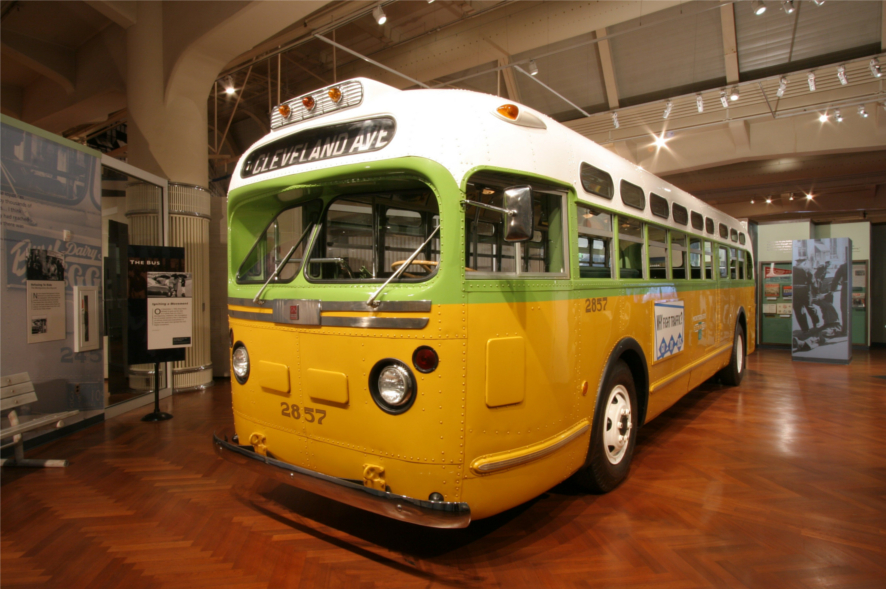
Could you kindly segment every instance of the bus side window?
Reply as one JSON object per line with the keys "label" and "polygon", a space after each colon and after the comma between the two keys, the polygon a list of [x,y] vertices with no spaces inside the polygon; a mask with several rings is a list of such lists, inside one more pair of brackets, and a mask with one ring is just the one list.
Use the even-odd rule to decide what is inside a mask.
{"label": "bus side window", "polygon": [[686,274],[686,235],[675,231],[671,231],[671,264],[672,278],[676,280],[689,278]]}
{"label": "bus side window", "polygon": [[612,214],[597,210],[582,204],[576,204],[576,213],[578,234],[579,278],[612,278],[611,254],[612,238]]}
{"label": "bus side window", "polygon": [[644,249],[643,224],[638,220],[620,215],[616,217],[618,227],[619,249],[619,279],[643,279]]}
{"label": "bus side window", "polygon": [[663,228],[653,225],[647,225],[648,241],[649,271],[649,279],[655,279],[664,280],[668,279],[667,254],[667,230]]}
{"label": "bus side window", "polygon": [[703,279],[702,254],[702,239],[695,237],[690,237],[690,251],[689,255],[690,267],[690,274],[692,279]]}
{"label": "bus side window", "polygon": [[714,265],[713,261],[712,244],[710,241],[704,241],[704,261],[705,279],[712,280],[714,276],[714,271],[713,269]]}
{"label": "bus side window", "polygon": [[739,279],[743,280],[746,278],[745,267],[745,252],[738,250],[738,271]]}
{"label": "bus side window", "polygon": [[727,278],[728,274],[728,252],[726,246],[719,246],[719,274],[721,279]]}
{"label": "bus side window", "polygon": [[521,243],[522,273],[566,273],[566,259],[563,243],[563,227],[562,196],[558,194],[551,194],[533,190],[534,220],[535,224],[533,236],[530,240]]}
{"label": "bus side window", "polygon": [[730,278],[734,280],[738,278],[738,263],[737,250],[734,248],[730,248]]}
{"label": "bus side window", "polygon": [[754,267],[752,257],[750,252],[746,252],[746,275],[747,279],[754,279]]}

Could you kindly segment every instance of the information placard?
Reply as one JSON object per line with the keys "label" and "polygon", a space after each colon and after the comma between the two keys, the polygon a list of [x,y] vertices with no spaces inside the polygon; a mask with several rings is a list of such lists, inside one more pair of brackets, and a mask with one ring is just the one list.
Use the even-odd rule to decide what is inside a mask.
{"label": "information placard", "polygon": [[661,360],[683,351],[684,345],[684,302],[680,300],[670,300],[672,301],[654,302],[655,361]]}

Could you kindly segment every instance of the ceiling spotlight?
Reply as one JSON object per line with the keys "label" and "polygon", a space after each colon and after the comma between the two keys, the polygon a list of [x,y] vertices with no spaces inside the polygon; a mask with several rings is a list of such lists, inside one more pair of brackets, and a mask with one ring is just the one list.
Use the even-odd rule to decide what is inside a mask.
{"label": "ceiling spotlight", "polygon": [[615,129],[618,129],[620,126],[618,119],[618,115],[617,112],[612,112],[611,115],[612,121]]}
{"label": "ceiling spotlight", "polygon": [[786,89],[787,83],[788,81],[786,77],[781,77],[779,81],[779,86],[776,94],[778,98],[782,98]]}
{"label": "ceiling spotlight", "polygon": [[825,2],[825,0],[813,0],[814,4],[817,6],[822,6]]}
{"label": "ceiling spotlight", "polygon": [[784,12],[787,14],[791,14],[793,13],[795,9],[793,0],[783,0],[782,4]]}
{"label": "ceiling spotlight", "polygon": [[769,198],[766,198],[766,203],[771,205],[772,201],[771,197],[767,197]]}
{"label": "ceiling spotlight", "polygon": [[819,116],[819,121],[823,123],[827,122],[829,118],[828,114],[826,113],[824,113]]}
{"label": "ceiling spotlight", "polygon": [[792,201],[794,200],[793,194],[791,193],[789,197],[789,200]]}
{"label": "ceiling spotlight", "polygon": [[703,113],[704,111],[704,103],[703,98],[701,94],[697,94],[699,95],[696,95],[696,101],[697,109],[698,113]]}
{"label": "ceiling spotlight", "polygon": [[727,94],[725,89],[720,91],[720,100],[723,107],[724,108],[728,108],[729,104],[727,98]]}
{"label": "ceiling spotlight", "polygon": [[837,66],[837,76],[841,84],[845,86],[848,82],[846,74],[844,65]]}
{"label": "ceiling spotlight", "polygon": [[535,60],[530,60],[529,64],[528,65],[530,75],[535,76],[538,74],[538,68]]}
{"label": "ceiling spotlight", "polygon": [[753,200],[751,200],[750,203],[753,204],[756,202]]}
{"label": "ceiling spotlight", "polygon": [[838,109],[836,109],[835,112],[835,120],[839,123],[843,121],[842,114],[841,116],[841,111]]}
{"label": "ceiling spotlight", "polygon": [[668,118],[672,110],[672,101],[668,100],[665,107],[663,115],[663,118],[666,119]]}
{"label": "ceiling spotlight", "polygon": [[881,75],[881,71],[880,64],[878,58],[872,58],[869,64],[872,76],[876,78],[880,78],[882,74]]}
{"label": "ceiling spotlight", "polygon": [[430,4],[434,2],[436,0],[428,0],[428,4]]}
{"label": "ceiling spotlight", "polygon": [[729,97],[731,101],[735,102],[735,101],[739,100],[739,90],[737,86],[734,86],[732,89]]}
{"label": "ceiling spotlight", "polygon": [[662,136],[657,136],[653,135],[654,137],[654,145],[659,148],[664,147],[666,143],[665,134],[664,130],[661,135]]}
{"label": "ceiling spotlight", "polygon": [[754,0],[751,2],[753,13],[756,15],[762,15],[766,10],[765,3],[761,0]]}
{"label": "ceiling spotlight", "polygon": [[807,77],[808,81],[808,84],[810,92],[815,91],[816,87],[815,82],[815,76],[814,72],[809,72]]}
{"label": "ceiling spotlight", "polygon": [[383,10],[380,4],[374,8],[372,12],[374,18],[375,18],[379,25],[385,24],[387,18]]}
{"label": "ceiling spotlight", "polygon": [[868,117],[868,113],[866,112],[865,107],[862,105],[858,107],[858,113],[862,118],[866,118]]}
{"label": "ceiling spotlight", "polygon": [[233,80],[231,76],[226,76],[223,82],[224,90],[225,94],[229,95],[233,95],[236,90],[234,86]]}
{"label": "ceiling spotlight", "polygon": [[811,200],[813,199],[813,195],[812,193],[808,193],[807,195],[806,193],[806,200]]}

